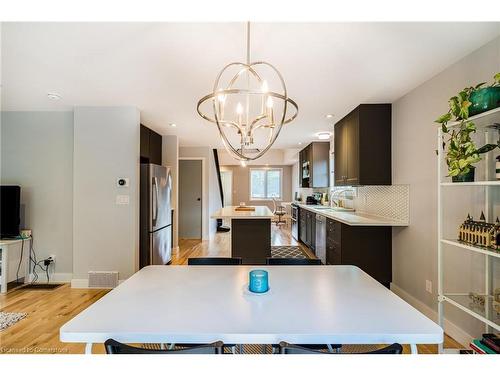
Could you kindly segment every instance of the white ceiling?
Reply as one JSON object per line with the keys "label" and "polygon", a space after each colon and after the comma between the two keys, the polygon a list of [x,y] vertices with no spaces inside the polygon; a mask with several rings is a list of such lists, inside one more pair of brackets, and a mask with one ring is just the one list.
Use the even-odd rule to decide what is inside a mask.
{"label": "white ceiling", "polygon": [[[224,65],[234,60],[245,61],[245,24],[237,23],[3,23],[2,28],[2,110],[64,110],[76,105],[134,105],[140,109],[142,122],[163,134],[178,134],[182,146],[207,145],[220,148],[221,143],[215,126],[202,120],[196,113],[196,101],[211,90],[217,74]],[[299,117],[284,128],[274,148],[298,148],[298,142],[308,142],[319,131],[331,129],[332,124],[360,103],[392,102],[450,65],[500,34],[500,23],[267,23],[252,24],[252,60],[265,60],[276,66],[284,76],[289,94],[299,104]],[[62,95],[61,101],[50,101],[46,92],[56,92]],[[327,113],[335,114],[333,121],[325,118]],[[168,123],[177,123],[177,128],[169,127]]]}

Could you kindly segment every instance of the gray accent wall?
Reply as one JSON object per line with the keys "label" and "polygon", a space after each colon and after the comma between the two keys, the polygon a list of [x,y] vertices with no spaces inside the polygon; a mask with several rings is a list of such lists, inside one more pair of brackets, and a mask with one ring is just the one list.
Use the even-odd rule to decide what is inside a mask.
{"label": "gray accent wall", "polygon": [[[437,146],[437,125],[433,122],[438,116],[446,112],[448,99],[463,88],[485,81],[491,82],[494,74],[500,71],[500,38],[497,38],[456,63],[393,103],[392,148],[393,184],[410,184],[410,227],[393,229],[393,284],[418,301],[437,312],[437,164],[435,150]],[[447,252],[445,273],[446,277],[445,287],[448,291],[457,292],[480,291],[484,273],[484,262],[482,256],[473,254],[457,248],[448,248]],[[458,190],[448,190],[447,198],[454,202],[444,219],[448,222],[459,222],[464,219],[464,207],[471,207],[474,216],[479,216],[482,204],[481,195],[469,189],[460,196]],[[446,318],[460,330],[477,337],[485,329],[483,324],[448,305],[446,309]],[[432,281],[432,294],[425,291],[426,280]],[[497,288],[500,269],[497,260]]]}
{"label": "gray accent wall", "polygon": [[[21,228],[33,229],[34,247],[38,259],[43,259],[51,255],[56,255],[56,266],[51,272],[72,274],[73,265],[73,160],[73,112],[1,112],[1,184],[21,185]],[[45,281],[45,276],[40,274],[40,280]]]}
{"label": "gray accent wall", "polygon": [[[118,271],[120,279],[125,279],[132,275],[138,268],[139,166],[139,150],[140,118],[139,111],[134,107],[77,107],[74,111],[74,137],[73,222],[74,226],[73,245],[73,279],[86,279],[88,271]],[[127,177],[131,181],[128,188],[118,187],[115,180],[119,177]],[[116,203],[116,195],[129,195],[129,205],[120,205]]]}

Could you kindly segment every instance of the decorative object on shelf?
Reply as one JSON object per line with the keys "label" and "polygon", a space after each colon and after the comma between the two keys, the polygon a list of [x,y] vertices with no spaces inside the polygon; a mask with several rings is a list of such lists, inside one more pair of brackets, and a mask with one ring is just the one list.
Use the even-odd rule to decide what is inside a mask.
{"label": "decorative object on shelf", "polygon": [[264,270],[253,270],[249,272],[249,290],[254,293],[264,293],[268,291],[269,287],[268,272]]}
{"label": "decorative object on shelf", "polygon": [[[263,61],[250,62],[250,23],[247,22],[247,50],[246,63],[240,62],[234,62],[225,66],[216,78],[212,93],[207,95],[200,99],[197,105],[198,114],[204,119],[216,124],[225,147],[231,156],[236,159],[242,161],[254,160],[260,158],[274,143],[284,125],[294,120],[298,113],[298,105],[288,95],[284,79],[278,70],[272,65]],[[213,113],[209,115],[200,108],[207,105],[203,103],[211,104]],[[277,91],[270,90],[271,86],[280,87]],[[294,110],[292,115],[290,109]]]}
{"label": "decorative object on shelf", "polygon": [[473,308],[475,308],[481,310],[481,311],[484,310],[485,301],[485,297],[484,295],[480,295],[476,293],[472,292],[469,293],[469,297],[471,300],[470,307]]}
{"label": "decorative object on shelf", "polygon": [[497,317],[500,317],[500,288],[496,288],[494,291],[493,298],[493,309],[496,313]]}
{"label": "decorative object on shelf", "polygon": [[475,221],[468,213],[466,220],[460,225],[459,229],[458,240],[464,242],[477,246],[487,247],[493,249],[498,250],[500,246],[500,222],[498,218],[496,219],[496,223],[486,223],[484,214],[482,211],[479,221]]}
{"label": "decorative object on shelf", "polygon": [[496,157],[496,179],[499,180],[500,180],[500,155]]}
{"label": "decorative object on shelf", "polygon": [[472,116],[478,114],[500,107],[500,73],[497,73],[494,77],[494,83],[488,87],[482,87],[485,83],[476,86],[470,95],[470,100],[471,104],[469,110],[469,115]]}
{"label": "decorative object on shelf", "polygon": [[[493,150],[498,147],[498,144],[487,144],[479,148],[477,148],[470,135],[476,132],[476,127],[474,123],[468,120],[470,115],[471,99],[471,95],[482,89],[485,83],[481,83],[473,87],[465,88],[449,100],[449,109],[447,113],[439,117],[435,122],[441,124],[443,135],[443,141],[442,147],[444,151],[448,144],[446,158],[445,158],[448,168],[448,176],[452,177],[452,182],[470,182],[474,181],[473,165],[481,160],[480,154],[486,153]],[[494,82],[489,88],[495,89],[500,88],[500,72],[494,76]],[[447,123],[452,120],[460,122],[457,126],[452,128],[448,128]],[[448,141],[444,139],[445,134],[449,136]]]}

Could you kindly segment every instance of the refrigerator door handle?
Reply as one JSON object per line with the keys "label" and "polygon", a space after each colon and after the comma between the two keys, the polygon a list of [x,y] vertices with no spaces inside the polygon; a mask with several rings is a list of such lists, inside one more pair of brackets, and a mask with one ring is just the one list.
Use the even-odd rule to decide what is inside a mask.
{"label": "refrigerator door handle", "polygon": [[154,228],[156,225],[157,220],[158,216],[158,182],[156,177],[153,177],[152,182],[153,187],[154,185],[154,200],[153,205],[154,213],[152,221],[153,221],[152,224]]}

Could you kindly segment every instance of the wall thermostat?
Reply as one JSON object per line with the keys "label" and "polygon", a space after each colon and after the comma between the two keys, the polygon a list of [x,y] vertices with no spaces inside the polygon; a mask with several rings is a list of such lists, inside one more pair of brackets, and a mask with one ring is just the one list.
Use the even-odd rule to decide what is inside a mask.
{"label": "wall thermostat", "polygon": [[117,186],[120,187],[128,187],[129,185],[129,178],[117,178]]}

